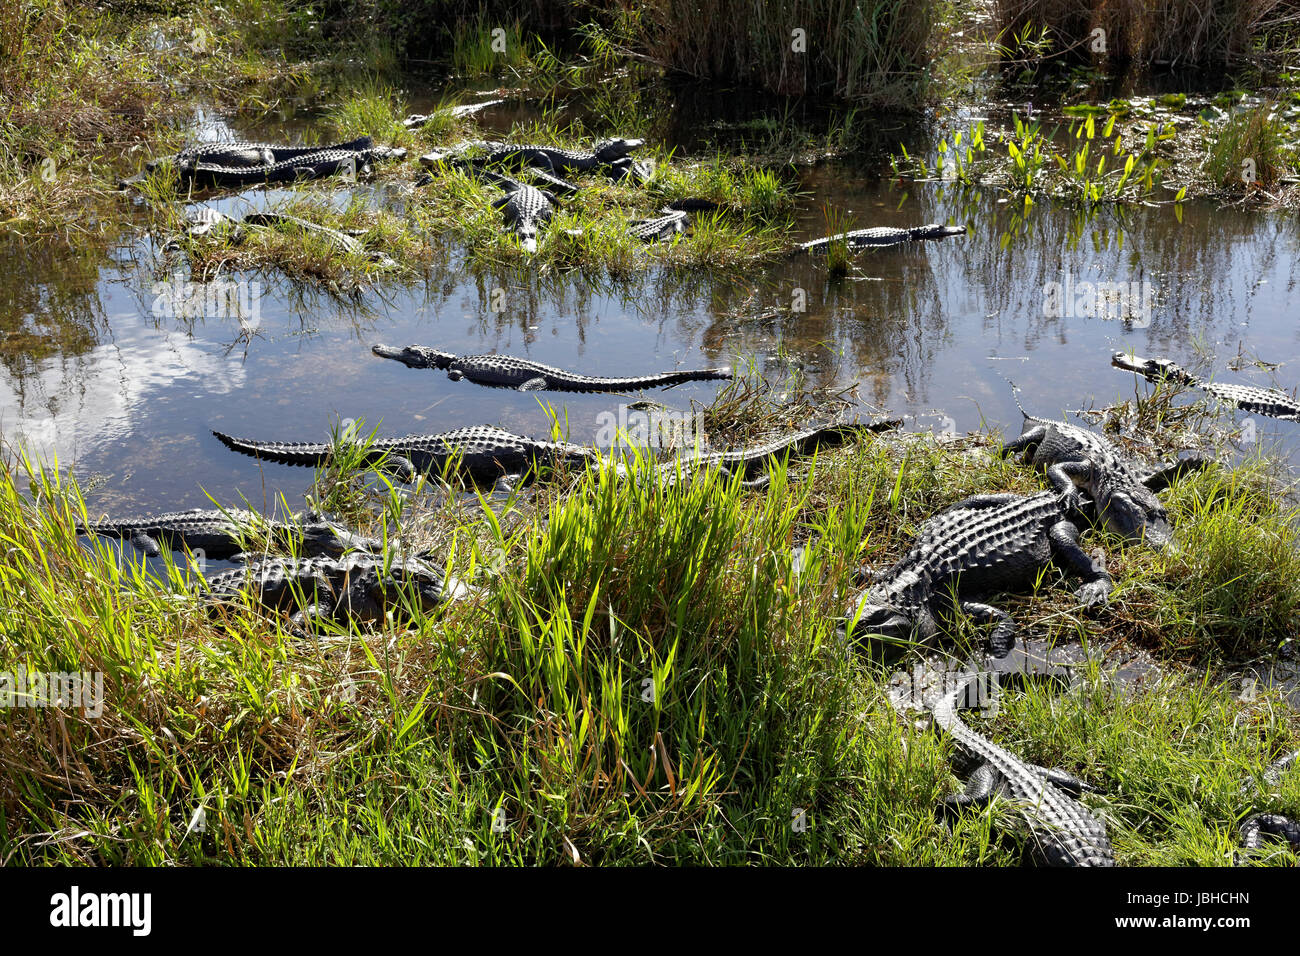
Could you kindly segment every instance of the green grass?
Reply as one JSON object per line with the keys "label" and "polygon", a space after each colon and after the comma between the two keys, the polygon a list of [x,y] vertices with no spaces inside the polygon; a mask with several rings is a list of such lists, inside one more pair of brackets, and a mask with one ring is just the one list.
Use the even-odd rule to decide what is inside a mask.
{"label": "green grass", "polygon": [[[420,190],[413,215],[418,228],[433,235],[454,237],[467,245],[471,259],[483,264],[506,263],[580,269],[600,276],[625,277],[658,264],[676,268],[734,269],[779,254],[785,247],[795,195],[793,187],[771,171],[716,157],[699,163],[678,162],[647,147],[635,155],[656,161],[656,176],[644,186],[615,183],[598,173],[574,176],[581,189],[576,195],[562,198],[549,226],[542,230],[536,254],[525,253],[490,203],[502,194],[498,188],[449,169],[435,170],[434,181]],[[723,207],[715,214],[693,213],[689,233],[670,242],[645,244],[625,232],[632,219],[656,217],[664,203],[687,197],[709,199]],[[538,123],[512,129],[508,141],[563,144],[570,148],[587,148],[593,142],[578,129]]]}
{"label": "green grass", "polygon": [[1279,177],[1296,168],[1297,156],[1294,147],[1288,147],[1288,127],[1277,117],[1276,104],[1266,104],[1233,115],[1210,136],[1205,155],[1205,174],[1215,187],[1233,193],[1244,193],[1277,189]]}
{"label": "green grass", "polygon": [[[299,640],[254,607],[210,621],[193,599],[169,600],[136,569],[121,569],[106,546],[78,547],[69,528],[83,509],[75,483],[51,470],[31,477],[29,495],[15,486],[26,465],[7,464],[0,485],[0,542],[9,554],[0,576],[0,671],[89,670],[105,674],[104,716],[26,708],[0,711],[0,859],[6,862],[386,864],[850,863],[1015,866],[1028,845],[1009,806],[961,816],[950,829],[933,812],[936,801],[956,789],[949,741],[899,720],[883,693],[888,673],[837,643],[833,628],[859,564],[887,565],[936,509],[974,492],[1041,488],[1042,476],[992,456],[989,440],[892,436],[775,470],[770,489],[756,494],[715,475],[668,489],[631,460],[632,477],[565,475],[505,500],[424,489],[405,497],[360,464],[364,438],[320,474],[311,501],[346,515],[366,533],[401,533],[402,547],[429,548],[485,592],[432,618],[334,634],[325,646]],[[1106,818],[1121,864],[1217,864],[1229,860],[1237,819],[1250,807],[1237,788],[1298,740],[1295,717],[1273,694],[1242,700],[1213,674],[1294,632],[1300,594],[1290,512],[1264,498],[1249,472],[1208,471],[1168,493],[1184,553],[1158,557],[1090,533],[1085,546],[1104,548],[1118,587],[1109,609],[1080,617],[1062,575],[1049,571],[1036,594],[1002,599],[1026,632],[1064,641],[1128,641],[1167,661],[1168,677],[1134,686],[1109,685],[1094,669],[1071,691],[1032,686],[1008,694],[996,719],[966,719],[1025,758],[1077,772],[1106,792],[1087,801]],[[811,406],[779,407],[747,378],[728,387],[705,419],[713,442],[746,441],[808,416]],[[1300,812],[1300,776],[1292,772],[1258,809]],[[960,621],[953,653],[980,641],[981,629]],[[185,834],[197,806],[205,806],[205,830]],[[1179,662],[1199,661],[1211,676],[1196,677]],[[799,574],[792,565],[795,545],[806,549]]]}
{"label": "green grass", "polygon": [[256,44],[253,19],[246,22],[247,32],[233,32],[218,18],[260,9],[254,1],[242,0],[224,15],[195,8],[183,18],[137,18],[46,0],[20,0],[5,6],[0,26],[3,48],[0,67],[0,227],[30,235],[113,236],[122,226],[125,210],[112,187],[119,175],[136,170],[143,156],[128,149],[146,147],[145,156],[164,152],[180,143],[179,127],[200,100],[206,107],[271,106],[278,91],[294,88],[305,72]]}

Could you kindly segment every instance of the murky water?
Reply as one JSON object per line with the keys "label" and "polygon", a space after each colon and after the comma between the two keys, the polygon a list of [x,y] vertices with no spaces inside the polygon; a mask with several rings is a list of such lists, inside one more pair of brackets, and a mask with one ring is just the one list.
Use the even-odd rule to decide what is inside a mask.
{"label": "murky water", "polygon": [[[263,273],[236,277],[261,283],[253,335],[233,316],[175,317],[159,304],[155,249],[147,238],[104,257],[7,240],[0,249],[8,268],[0,275],[0,422],[5,440],[77,468],[93,512],[123,513],[201,506],[207,493],[224,502],[300,501],[312,472],[260,463],[225,450],[210,431],[279,440],[321,440],[338,419],[363,419],[386,434],[438,431],[490,422],[527,434],[546,430],[545,401],[566,413],[572,440],[589,442],[619,397],[520,393],[482,388],[373,357],[371,343],[426,344],[459,353],[499,351],[593,374],[630,374],[677,367],[755,362],[770,377],[798,369],[813,386],[850,387],[864,407],[909,416],[908,427],[967,430],[986,424],[1018,432],[1021,419],[1004,376],[1020,384],[1025,407],[1047,416],[1111,402],[1134,391],[1135,376],[1109,367],[1110,353],[1126,348],[1195,366],[1199,352],[1212,353],[1217,378],[1289,388],[1300,381],[1296,256],[1300,225],[1294,216],[1227,211],[1196,203],[1138,208],[1080,223],[1071,211],[1043,202],[1021,223],[1018,205],[932,183],[892,186],[877,152],[861,163],[830,163],[804,170],[798,239],[824,234],[823,205],[844,209],[855,227],[953,221],[970,227],[966,238],[857,254],[858,274],[832,281],[819,258],[779,260],[736,279],[655,273],[597,289],[576,273],[540,276],[525,270],[471,270],[455,243],[441,243],[427,281],[382,285],[346,302]],[[1052,283],[1115,282],[1141,290],[1127,316],[1049,314]],[[204,136],[290,139],[312,130],[312,114],[305,112],[282,125],[211,120]],[[656,132],[689,161],[702,136],[678,111]],[[1256,437],[1292,457],[1300,447],[1300,426],[1260,419]],[[709,400],[718,386],[703,382],[652,396],[680,408]],[[275,203],[279,193],[254,191],[208,203],[231,213]],[[881,120],[880,141],[925,147],[916,130]],[[1238,350],[1282,365],[1276,372],[1224,369]],[[482,117],[488,126],[504,129],[528,111],[512,101]],[[345,203],[349,186],[325,182],[320,188]],[[505,289],[505,311],[492,311],[491,289]],[[372,189],[375,202],[402,202],[402,196]]]}

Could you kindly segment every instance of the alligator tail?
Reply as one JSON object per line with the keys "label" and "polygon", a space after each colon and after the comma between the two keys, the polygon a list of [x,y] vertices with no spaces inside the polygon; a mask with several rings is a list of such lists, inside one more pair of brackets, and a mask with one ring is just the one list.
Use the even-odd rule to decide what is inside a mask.
{"label": "alligator tail", "polygon": [[242,454],[277,463],[296,466],[311,466],[326,463],[333,453],[333,446],[327,443],[299,443],[269,442],[236,438],[213,430],[213,435],[227,447]]}
{"label": "alligator tail", "polygon": [[714,368],[694,370],[681,370],[643,377],[613,378],[596,381],[601,382],[601,387],[610,390],[632,390],[661,387],[668,388],[692,381],[728,380],[734,377],[731,367]]}
{"label": "alligator tail", "polygon": [[1038,418],[1027,411],[1021,402],[1018,395],[1020,387],[1008,377],[1001,375],[1004,379],[1011,387],[1013,399],[1026,420],[1039,420]]}

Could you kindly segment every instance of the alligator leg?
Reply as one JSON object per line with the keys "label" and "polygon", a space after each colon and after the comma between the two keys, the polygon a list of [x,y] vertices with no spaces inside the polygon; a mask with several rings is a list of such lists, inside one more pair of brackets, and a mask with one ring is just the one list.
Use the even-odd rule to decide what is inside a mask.
{"label": "alligator leg", "polygon": [[1076,512],[1082,510],[1084,498],[1074,480],[1086,481],[1093,471],[1093,464],[1087,460],[1063,462],[1051,465],[1046,470],[1046,475],[1055,489],[1062,497],[1062,505],[1067,511]]}
{"label": "alligator leg", "polygon": [[522,392],[537,390],[545,390],[548,386],[545,377],[537,376],[526,381],[518,386],[518,390]]}
{"label": "alligator leg", "polygon": [[330,618],[334,609],[327,603],[320,602],[308,605],[292,615],[289,622],[291,630],[298,636],[308,636],[314,632],[314,626],[317,621]]}
{"label": "alligator leg", "polygon": [[1014,648],[1016,625],[1010,614],[1000,609],[987,604],[971,601],[962,601],[960,609],[978,623],[995,623],[994,629],[989,638],[990,652],[996,658],[1003,658]]}
{"label": "alligator leg", "polygon": [[999,452],[999,457],[1006,457],[1013,454],[1024,452],[1031,452],[1046,438],[1047,426],[1039,425],[1024,432],[1016,438],[1009,442],[1005,442]]}
{"label": "alligator leg", "polygon": [[940,804],[941,811],[946,815],[953,815],[966,809],[981,809],[987,806],[998,793],[1002,785],[1002,775],[988,762],[979,765],[969,777],[964,792],[945,797]]}
{"label": "alligator leg", "polygon": [[1158,470],[1143,480],[1143,484],[1154,492],[1164,490],[1177,480],[1189,473],[1200,470],[1208,464],[1210,460],[1198,455],[1190,455]]}
{"label": "alligator leg", "polygon": [[161,549],[159,543],[151,536],[143,532],[137,532],[131,536],[130,540],[132,544],[148,557],[157,557],[161,555]]}
{"label": "alligator leg", "polygon": [[381,463],[377,461],[372,464],[406,483],[412,483],[416,480],[418,472],[413,463],[405,456],[390,454]]}
{"label": "alligator leg", "polygon": [[1086,583],[1074,592],[1076,596],[1085,606],[1103,605],[1107,603],[1112,584],[1109,574],[1083,550],[1079,543],[1080,529],[1069,520],[1062,520],[1049,529],[1048,536],[1054,560],[1060,565],[1082,577]]}
{"label": "alligator leg", "polygon": [[1036,765],[1029,765],[1031,769],[1037,773],[1046,781],[1074,797],[1078,797],[1085,793],[1101,793],[1101,789],[1082,780],[1058,768],[1046,768]]}

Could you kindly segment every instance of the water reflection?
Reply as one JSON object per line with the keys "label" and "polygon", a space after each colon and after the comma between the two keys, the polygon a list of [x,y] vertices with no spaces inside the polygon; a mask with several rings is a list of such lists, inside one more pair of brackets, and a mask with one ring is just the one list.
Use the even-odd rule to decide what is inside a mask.
{"label": "water reflection", "polygon": [[[755,364],[770,376],[797,370],[811,385],[853,390],[856,399],[928,427],[941,416],[963,431],[986,423],[1018,431],[1021,419],[1003,375],[1016,379],[1027,407],[1047,416],[1132,394],[1134,381],[1108,365],[1111,352],[1126,348],[1196,367],[1198,348],[1226,356],[1242,349],[1283,365],[1274,375],[1249,367],[1232,380],[1289,387],[1297,381],[1294,303],[1300,222],[1286,216],[1221,210],[1197,203],[1083,211],[937,183],[893,184],[882,157],[916,130],[884,122],[854,161],[802,168],[796,241],[824,234],[823,206],[841,210],[856,227],[956,221],[969,227],[964,238],[856,253],[851,275],[833,280],[817,256],[781,258],[737,277],[663,268],[616,282],[599,276],[477,263],[436,235],[426,277],[414,282],[387,281],[352,301],[265,272],[228,277],[261,282],[260,319],[252,333],[234,317],[154,315],[154,284],[174,267],[148,243],[107,254],[66,246],[5,244],[10,269],[0,280],[0,419],[6,436],[100,476],[92,504],[99,509],[153,510],[202,504],[202,488],[224,501],[297,501],[311,473],[232,456],[210,437],[212,427],[241,436],[296,440],[321,439],[337,418],[362,419],[389,435],[489,422],[536,435],[548,426],[536,396],[461,384],[372,357],[370,343],[422,343],[462,354],[499,350],[594,374],[628,374],[685,365]],[[652,113],[651,133],[690,161],[727,137],[753,135],[735,121],[736,104],[703,106],[694,87],[629,105],[628,121]],[[1044,305],[1051,285],[1065,281],[1135,283],[1151,288],[1150,311],[1120,316],[1055,313]],[[618,396],[548,396],[567,415],[571,438],[588,441]],[[275,190],[205,200],[230,216],[277,204],[286,194]],[[303,138],[315,129],[302,117],[287,132],[258,127],[217,131],[249,138]],[[695,382],[659,397],[679,407],[711,399],[717,386]],[[1261,441],[1281,440],[1288,455],[1299,449],[1292,424],[1261,422]],[[399,189],[361,185],[367,201],[394,209],[410,200]],[[517,100],[484,113],[499,129],[529,113]],[[345,205],[349,188],[331,183],[323,194]]]}

